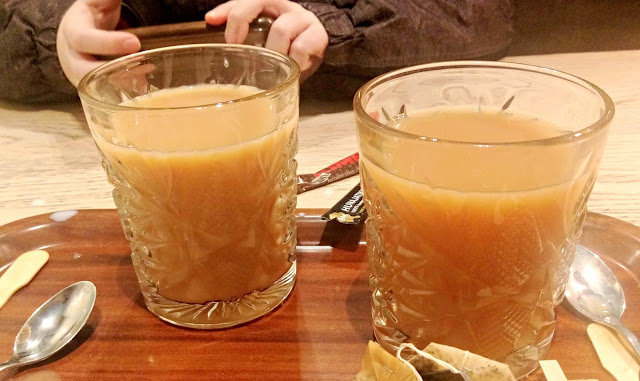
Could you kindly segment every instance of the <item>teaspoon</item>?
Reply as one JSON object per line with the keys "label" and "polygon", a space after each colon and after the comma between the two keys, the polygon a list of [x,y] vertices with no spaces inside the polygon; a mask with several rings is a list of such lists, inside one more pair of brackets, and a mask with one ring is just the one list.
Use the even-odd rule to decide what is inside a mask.
{"label": "teaspoon", "polygon": [[96,297],[96,289],[94,284],[88,281],[81,281],[67,287],[49,299],[34,312],[25,323],[18,333],[14,344],[13,357],[8,361],[0,365],[0,372],[10,368],[28,365],[48,358],[70,342],[85,324],[93,308]]}
{"label": "teaspoon", "polygon": [[570,274],[565,293],[565,298],[574,309],[590,319],[610,327],[619,332],[631,345],[640,358],[640,342],[633,332],[623,325],[620,320],[625,308],[625,298],[621,285],[609,267],[593,252],[581,246],[577,246],[574,261],[570,268]]}

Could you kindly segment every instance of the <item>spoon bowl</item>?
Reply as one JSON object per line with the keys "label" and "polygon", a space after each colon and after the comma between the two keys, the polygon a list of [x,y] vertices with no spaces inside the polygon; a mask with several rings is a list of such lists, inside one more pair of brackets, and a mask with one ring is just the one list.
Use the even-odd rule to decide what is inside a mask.
{"label": "spoon bowl", "polygon": [[620,332],[629,342],[640,357],[640,340],[626,327],[620,321],[626,305],[624,293],[618,280],[609,267],[604,263],[600,257],[591,251],[581,246],[577,246],[574,261],[571,266],[569,277],[565,291],[565,299],[575,310],[591,320],[608,326]]}
{"label": "spoon bowl", "polygon": [[57,352],[72,340],[85,324],[94,306],[96,297],[96,288],[94,284],[88,281],[81,281],[67,287],[49,299],[34,312],[25,323],[18,333],[14,344],[13,357],[5,363],[0,365],[0,371],[14,367],[23,366],[44,360]]}

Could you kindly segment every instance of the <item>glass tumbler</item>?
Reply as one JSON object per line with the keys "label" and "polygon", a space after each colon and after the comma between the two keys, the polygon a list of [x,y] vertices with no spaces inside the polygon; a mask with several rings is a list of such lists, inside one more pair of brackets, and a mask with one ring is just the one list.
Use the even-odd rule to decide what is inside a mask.
{"label": "glass tumbler", "polygon": [[525,65],[494,62],[447,62],[412,67],[385,74],[365,84],[356,94],[354,102],[360,153],[361,177],[368,214],[366,233],[371,274],[373,324],[376,338],[390,352],[407,341],[422,349],[432,342],[458,347],[508,364],[516,377],[524,377],[537,367],[537,361],[546,357],[556,324],[554,307],[561,302],[574,252],[586,214],[587,200],[595,181],[614,107],[610,97],[595,85],[571,75],[549,69]]}
{"label": "glass tumbler", "polygon": [[171,47],[141,52],[109,62],[87,74],[79,84],[79,93],[91,132],[102,157],[103,166],[114,188],[113,195],[126,237],[130,241],[132,261],[147,308],[162,320],[184,327],[208,329],[229,327],[255,319],[271,311],[283,302],[294,286],[296,274],[295,247],[296,168],[299,67],[289,57],[267,49],[240,45],[204,44]]}

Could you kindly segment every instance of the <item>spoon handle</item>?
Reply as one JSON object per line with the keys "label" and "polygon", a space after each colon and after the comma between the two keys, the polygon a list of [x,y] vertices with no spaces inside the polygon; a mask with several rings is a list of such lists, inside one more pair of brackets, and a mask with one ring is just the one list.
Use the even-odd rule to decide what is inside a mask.
{"label": "spoon handle", "polygon": [[606,319],[609,324],[619,332],[622,336],[626,338],[633,348],[635,350],[637,358],[640,359],[640,341],[636,335],[624,325],[623,325],[619,319],[611,318]]}
{"label": "spoon handle", "polygon": [[0,365],[0,373],[2,373],[4,371],[9,369],[20,365],[20,363],[13,358],[1,364]]}

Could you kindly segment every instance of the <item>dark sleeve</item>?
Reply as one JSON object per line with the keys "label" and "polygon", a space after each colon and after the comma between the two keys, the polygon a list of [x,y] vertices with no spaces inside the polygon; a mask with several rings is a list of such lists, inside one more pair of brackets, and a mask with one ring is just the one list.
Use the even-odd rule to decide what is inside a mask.
{"label": "dark sleeve", "polygon": [[76,90],[65,77],[58,60],[56,50],[56,34],[57,28],[64,13],[74,0],[43,1],[37,0],[1,0],[0,5],[0,69],[2,73],[0,77],[0,98],[16,101],[30,102],[59,101],[76,98]]}
{"label": "dark sleeve", "polygon": [[330,88],[342,87],[342,92],[353,93],[364,80],[394,69],[419,64],[445,60],[486,59],[495,58],[510,43],[513,33],[512,8],[511,0],[321,0],[313,1],[303,0],[299,3],[315,14],[325,26],[329,36],[329,45],[325,53],[323,64],[318,72],[323,77],[311,76],[310,87],[331,83]]}
{"label": "dark sleeve", "polygon": [[332,66],[357,66],[369,70],[394,68],[436,61],[479,58],[489,56],[506,47],[512,36],[512,11],[511,0],[322,0],[300,3],[314,13],[324,25],[329,35],[329,46],[325,54],[325,64]]}

